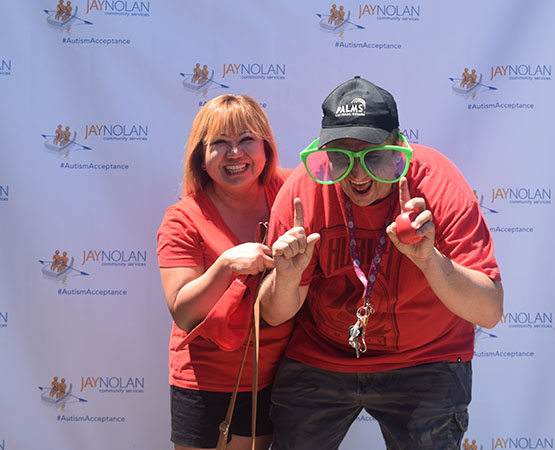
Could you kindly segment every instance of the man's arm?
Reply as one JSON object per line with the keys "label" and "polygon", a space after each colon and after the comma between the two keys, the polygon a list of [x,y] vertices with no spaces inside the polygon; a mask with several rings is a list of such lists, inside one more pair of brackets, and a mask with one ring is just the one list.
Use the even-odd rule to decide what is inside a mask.
{"label": "man's arm", "polygon": [[491,279],[484,273],[464,267],[452,261],[434,248],[435,252],[432,257],[427,260],[415,262],[424,274],[433,291],[449,310],[460,317],[474,324],[487,328],[492,328],[500,321],[503,311],[503,290],[501,281]]}
{"label": "man's arm", "polygon": [[306,298],[308,291],[308,285],[300,286],[300,280],[290,279],[280,277],[274,269],[264,280],[259,292],[261,304],[261,312],[262,316],[267,323],[274,326],[280,325],[293,317],[302,306]]}
{"label": "man's arm", "polygon": [[303,272],[310,262],[314,249],[315,244],[320,237],[317,233],[311,234],[307,238],[304,227],[304,216],[301,200],[297,198],[294,201],[294,222],[293,227],[277,239],[272,248],[272,254],[274,262],[274,269],[264,281],[259,292],[261,304],[261,314],[265,321],[272,325],[278,325],[290,319],[298,312],[305,300],[308,290],[308,286],[300,286]]}
{"label": "man's arm", "polygon": [[476,325],[491,328],[497,324],[503,314],[503,289],[500,281],[491,279],[484,273],[461,266],[439,252],[434,246],[435,238],[435,227],[432,220],[432,213],[426,209],[424,198],[410,198],[407,181],[404,177],[399,184],[399,193],[402,212],[410,210],[417,210],[421,211],[413,223],[413,228],[424,238],[415,245],[407,245],[400,242],[398,238],[395,222],[388,226],[387,231],[390,238],[399,251],[408,257],[423,273],[433,291],[449,310],[460,317]]}

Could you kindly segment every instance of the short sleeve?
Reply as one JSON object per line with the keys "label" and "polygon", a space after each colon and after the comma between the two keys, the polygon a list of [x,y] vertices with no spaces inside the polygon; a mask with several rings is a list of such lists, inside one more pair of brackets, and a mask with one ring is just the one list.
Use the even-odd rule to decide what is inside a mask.
{"label": "short sleeve", "polygon": [[164,268],[202,266],[204,265],[204,259],[203,255],[204,243],[200,235],[193,222],[181,208],[174,205],[167,209],[157,234],[157,239],[158,245],[157,250],[159,266]]}
{"label": "short sleeve", "polygon": [[441,237],[437,244],[439,251],[455,262],[467,268],[482,272],[492,279],[500,279],[500,272],[494,256],[494,246],[492,237],[477,202],[472,202],[469,206],[453,212],[445,226],[440,225],[440,232],[438,233]]}

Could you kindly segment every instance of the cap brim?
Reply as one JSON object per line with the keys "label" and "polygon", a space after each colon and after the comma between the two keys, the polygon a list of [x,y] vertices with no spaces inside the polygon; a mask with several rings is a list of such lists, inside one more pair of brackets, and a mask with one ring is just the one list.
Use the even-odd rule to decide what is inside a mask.
{"label": "cap brim", "polygon": [[323,128],[321,131],[318,144],[319,148],[327,144],[332,141],[340,139],[355,139],[370,143],[371,144],[380,144],[388,138],[391,132],[380,128],[349,126],[351,127],[333,127]]}

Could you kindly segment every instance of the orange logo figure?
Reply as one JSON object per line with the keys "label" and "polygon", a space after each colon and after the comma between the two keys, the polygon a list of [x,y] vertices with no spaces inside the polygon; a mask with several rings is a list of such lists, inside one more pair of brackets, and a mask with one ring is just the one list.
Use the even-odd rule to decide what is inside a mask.
{"label": "orange logo figure", "polygon": [[61,142],[60,141],[60,146],[62,146],[62,147],[68,143],[69,143],[71,136],[70,128],[71,127],[67,126],[65,127],[65,131],[63,131],[63,138]]}
{"label": "orange logo figure", "polygon": [[63,137],[63,133],[62,126],[63,125],[59,124],[55,132],[55,137],[53,141],[54,146],[55,145],[58,144]]}
{"label": "orange logo figure", "polygon": [[468,72],[468,68],[464,68],[464,70],[462,74],[462,79],[460,83],[460,87],[465,87],[465,86],[468,82],[470,79],[470,75]]}
{"label": "orange logo figure", "polygon": [[66,5],[65,8],[65,13],[62,18],[63,21],[67,20],[71,15],[72,8],[71,6],[71,2],[68,0]]}
{"label": "orange logo figure", "polygon": [[193,70],[193,76],[191,80],[192,83],[194,83],[201,77],[202,71],[200,68],[200,63],[196,63],[195,67]]}
{"label": "orange logo figure", "polygon": [[63,0],[59,0],[59,2],[57,6],[57,11],[55,17],[56,20],[64,21],[70,18],[72,10],[71,1],[67,1],[67,3],[65,6]]}
{"label": "orange logo figure", "polygon": [[55,16],[56,21],[57,20],[61,18],[64,15],[65,11],[65,7],[63,1],[64,0],[60,0],[58,5],[57,6],[57,12]]}
{"label": "orange logo figure", "polygon": [[332,24],[335,20],[338,14],[338,12],[336,8],[336,4],[332,4],[332,8],[330,10],[330,16],[328,19],[328,24]]}
{"label": "orange logo figure", "polygon": [[59,388],[60,384],[58,381],[58,377],[56,376],[55,376],[51,384],[52,387],[49,394],[50,397],[54,397]]}
{"label": "orange logo figure", "polygon": [[201,77],[198,83],[198,84],[202,84],[206,81],[207,81],[209,73],[207,66],[208,65],[203,65],[203,68],[201,72]]}
{"label": "orange logo figure", "polygon": [[341,24],[344,20],[345,13],[343,4],[339,8],[338,15],[335,21],[335,25],[337,25]]}
{"label": "orange logo figure", "polygon": [[58,265],[57,272],[61,272],[66,268],[67,268],[68,257],[67,256],[67,252],[64,251],[61,258],[61,263]]}
{"label": "orange logo figure", "polygon": [[[62,259],[60,255],[59,254],[59,250],[56,250],[54,255],[53,256],[53,261],[50,267],[50,268],[52,271],[56,269],[56,267],[60,264]],[[57,379],[57,377],[54,378]]]}
{"label": "orange logo figure", "polygon": [[467,84],[467,88],[469,89],[473,87],[476,83],[477,77],[476,70],[474,69],[471,70],[470,78],[469,82]]}
{"label": "orange logo figure", "polygon": [[58,391],[56,395],[56,399],[60,399],[66,392],[66,390],[67,386],[65,382],[65,378],[62,378],[60,383],[59,386]]}
{"label": "orange logo figure", "polygon": [[465,438],[462,448],[464,450],[477,450],[478,448],[476,444],[476,440],[473,440],[471,445],[468,442],[468,438]]}

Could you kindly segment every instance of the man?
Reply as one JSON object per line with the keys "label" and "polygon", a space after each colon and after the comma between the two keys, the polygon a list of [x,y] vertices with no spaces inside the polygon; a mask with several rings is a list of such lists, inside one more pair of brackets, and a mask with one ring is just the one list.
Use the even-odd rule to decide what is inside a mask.
{"label": "man", "polygon": [[[296,316],[296,326],[273,387],[271,416],[275,424],[273,449],[336,449],[363,408],[378,421],[388,449],[458,449],[468,425],[467,407],[471,398],[471,367],[475,326],[494,327],[502,315],[503,292],[498,267],[494,257],[492,239],[475,196],[456,167],[447,158],[431,148],[408,143],[399,132],[397,108],[391,93],[357,76],[334,89],[324,101],[321,137],[300,154],[305,166],[299,166],[284,185],[273,206],[269,232],[275,266],[261,288],[262,316],[273,326]],[[394,218],[400,213],[412,213],[412,221],[402,235]]]}

